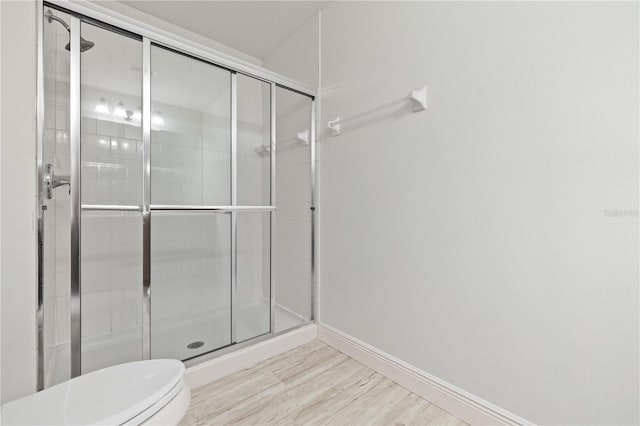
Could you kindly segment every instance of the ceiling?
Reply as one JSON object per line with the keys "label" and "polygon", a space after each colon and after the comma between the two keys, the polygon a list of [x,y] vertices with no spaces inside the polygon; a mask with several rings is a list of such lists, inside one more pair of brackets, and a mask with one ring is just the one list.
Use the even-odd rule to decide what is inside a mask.
{"label": "ceiling", "polygon": [[167,0],[144,1],[140,0],[121,0],[120,2],[135,9],[224,44],[258,58],[262,59],[282,43],[299,27],[312,17],[329,2],[325,1],[213,1]]}

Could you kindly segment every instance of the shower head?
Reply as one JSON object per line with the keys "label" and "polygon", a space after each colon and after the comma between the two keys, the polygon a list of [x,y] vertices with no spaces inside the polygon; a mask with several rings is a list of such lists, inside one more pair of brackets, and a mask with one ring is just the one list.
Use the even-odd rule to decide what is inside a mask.
{"label": "shower head", "polygon": [[[81,37],[80,40],[80,52],[84,52],[92,48],[95,44],[96,43],[86,40]],[[68,51],[70,51],[70,43],[66,43],[68,44],[64,48]]]}
{"label": "shower head", "polygon": [[[54,15],[50,9],[44,15],[47,19],[49,23],[55,20],[63,25],[70,34],[70,27],[65,21],[58,17]],[[84,52],[92,48],[96,44],[81,37],[80,40],[80,52]],[[70,42],[65,46],[66,51],[70,51]]]}

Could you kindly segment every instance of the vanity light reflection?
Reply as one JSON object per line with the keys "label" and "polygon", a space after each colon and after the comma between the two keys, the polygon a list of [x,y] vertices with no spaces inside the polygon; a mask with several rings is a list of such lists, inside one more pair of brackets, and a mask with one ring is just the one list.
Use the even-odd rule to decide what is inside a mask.
{"label": "vanity light reflection", "polygon": [[156,111],[154,115],[152,116],[151,121],[154,124],[163,126],[165,123],[164,119],[159,111]]}
{"label": "vanity light reflection", "polygon": [[127,112],[122,102],[119,102],[116,107],[114,111],[114,115],[118,117],[125,118],[127,117]]}
{"label": "vanity light reflection", "polygon": [[[140,107],[134,111],[132,111],[127,109],[122,101],[118,102],[115,108],[113,106],[105,97],[101,97],[93,110],[99,114],[110,115],[121,118],[127,121],[141,121],[142,116]],[[163,126],[165,125],[165,121],[160,111],[155,111],[155,112],[151,119],[152,123],[156,125]]]}
{"label": "vanity light reflection", "polygon": [[105,98],[101,97],[103,98],[100,98],[94,110],[99,113],[104,114],[109,114],[110,112],[110,106]]}

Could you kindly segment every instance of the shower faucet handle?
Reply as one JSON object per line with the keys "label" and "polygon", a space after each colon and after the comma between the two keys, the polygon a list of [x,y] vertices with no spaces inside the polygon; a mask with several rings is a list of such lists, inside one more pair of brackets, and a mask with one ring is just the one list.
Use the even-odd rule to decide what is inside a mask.
{"label": "shower faucet handle", "polygon": [[44,194],[47,199],[52,199],[53,195],[53,189],[61,186],[68,185],[70,190],[70,176],[62,176],[56,177],[51,163],[47,163],[44,167],[43,176],[44,189]]}

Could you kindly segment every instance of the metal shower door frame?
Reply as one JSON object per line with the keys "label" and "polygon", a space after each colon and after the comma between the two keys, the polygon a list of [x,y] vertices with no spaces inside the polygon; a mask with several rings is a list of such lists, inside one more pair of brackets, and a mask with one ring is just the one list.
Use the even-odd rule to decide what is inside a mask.
{"label": "metal shower door frame", "polygon": [[[43,172],[42,163],[44,140],[44,68],[43,64],[44,8],[50,7],[70,14],[70,160],[71,230],[70,254],[71,266],[70,319],[71,377],[82,375],[81,364],[81,216],[83,211],[138,211],[142,214],[143,277],[141,289],[143,293],[142,310],[142,359],[150,359],[151,352],[151,213],[155,211],[188,211],[227,212],[231,214],[231,248],[232,342],[227,351],[214,350],[191,359],[189,364],[193,365],[246,346],[277,336],[315,321],[316,291],[317,286],[315,253],[316,231],[316,98],[316,92],[303,84],[253,65],[231,59],[212,50],[178,37],[174,40],[163,33],[147,26],[137,26],[121,19],[93,11],[80,4],[67,1],[48,3],[38,1],[38,96],[36,101],[38,138],[37,172],[38,176],[38,240],[37,373],[37,389],[44,389],[44,323],[43,304],[44,282],[43,265],[44,225],[42,187]],[[162,47],[228,70],[231,74],[231,206],[151,205],[151,158],[150,154],[151,130],[151,46]],[[142,205],[81,205],[81,67],[80,48],[81,24],[85,20],[90,24],[99,26],[102,22],[107,30],[136,34],[142,39],[142,80],[143,192]],[[311,98],[310,126],[311,130],[311,258],[312,293],[310,321],[280,333],[275,331],[275,297],[276,285],[273,273],[276,203],[276,86]],[[237,77],[238,73],[270,84],[270,167],[270,206],[237,206]],[[236,330],[237,250],[237,211],[270,212],[270,332],[238,343]]]}
{"label": "metal shower door frame", "polygon": [[81,172],[81,122],[80,74],[81,70],[80,45],[81,19],[75,16],[70,16],[70,104],[70,127],[69,131],[70,139],[70,198],[71,202],[70,215],[70,229],[71,233],[70,252],[70,321],[71,377],[81,376],[81,257]]}

